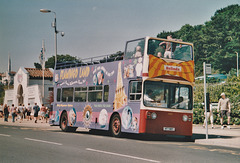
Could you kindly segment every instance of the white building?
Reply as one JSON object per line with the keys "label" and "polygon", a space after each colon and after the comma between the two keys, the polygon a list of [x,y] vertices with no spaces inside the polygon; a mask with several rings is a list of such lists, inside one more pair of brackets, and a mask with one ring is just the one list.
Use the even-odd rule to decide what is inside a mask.
{"label": "white building", "polygon": [[[39,105],[43,104],[49,105],[49,100],[50,92],[53,91],[53,69],[45,69],[44,74],[44,91],[43,90],[43,74],[42,69],[30,68],[26,68],[20,67],[14,77],[14,88],[9,90],[6,90],[5,93],[4,104],[6,104],[10,106],[14,103],[14,106],[18,106],[20,104],[24,104],[26,107],[30,102],[31,106],[33,106],[35,102]],[[43,91],[44,95],[43,97]]]}

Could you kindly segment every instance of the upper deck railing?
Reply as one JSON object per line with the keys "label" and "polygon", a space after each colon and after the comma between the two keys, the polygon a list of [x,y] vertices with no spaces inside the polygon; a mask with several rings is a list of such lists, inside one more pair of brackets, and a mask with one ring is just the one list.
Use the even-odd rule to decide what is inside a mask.
{"label": "upper deck railing", "polygon": [[78,62],[76,61],[72,61],[60,62],[56,64],[56,69],[62,69],[75,67],[79,67],[84,66],[97,64],[111,62],[116,61],[123,60],[124,53],[115,53],[117,54],[112,54],[100,56],[87,58],[83,59]]}

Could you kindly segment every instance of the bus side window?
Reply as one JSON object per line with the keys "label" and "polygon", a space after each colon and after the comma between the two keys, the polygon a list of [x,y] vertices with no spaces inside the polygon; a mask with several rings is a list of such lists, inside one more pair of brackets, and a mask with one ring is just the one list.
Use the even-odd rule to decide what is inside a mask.
{"label": "bus side window", "polygon": [[129,97],[130,101],[136,101],[140,100],[141,96],[142,88],[142,82],[136,81],[130,81],[130,82]]}
{"label": "bus side window", "polygon": [[72,102],[73,100],[73,87],[69,87],[71,88],[63,88],[62,91],[62,102]]}
{"label": "bus side window", "polygon": [[74,101],[77,102],[86,102],[87,96],[87,87],[77,87],[76,89],[75,87],[74,96]]}
{"label": "bus side window", "polygon": [[109,90],[109,85],[105,85],[104,88],[104,102],[108,102]]}
{"label": "bus side window", "polygon": [[102,86],[91,86],[90,88],[89,86],[88,97],[88,102],[101,102],[102,100],[102,93],[103,89],[102,91]]}
{"label": "bus side window", "polygon": [[58,88],[57,91],[57,102],[60,102],[61,98],[61,88]]}

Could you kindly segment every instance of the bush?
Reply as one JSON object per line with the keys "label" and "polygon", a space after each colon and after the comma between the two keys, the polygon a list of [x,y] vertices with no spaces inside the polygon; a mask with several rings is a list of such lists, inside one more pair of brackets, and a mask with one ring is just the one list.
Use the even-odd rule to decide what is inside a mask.
{"label": "bush", "polygon": [[[193,111],[193,124],[200,124],[204,123],[205,118],[204,113],[204,109],[199,107],[198,108],[194,108]],[[238,107],[234,108],[232,108],[230,116],[231,116],[230,124],[240,125],[240,112]],[[218,113],[216,109],[214,110],[213,111],[213,123],[218,125],[222,124],[220,122],[220,113]],[[227,120],[228,120],[226,116],[225,116],[223,120],[223,124],[227,124]],[[210,123],[210,122],[211,121],[207,122]]]}
{"label": "bush", "polygon": [[[225,81],[227,82],[217,83],[208,83],[208,89],[207,89],[210,94],[210,98],[211,102],[218,102],[221,92],[225,92],[227,97],[230,99],[231,103],[231,115],[230,113],[231,119],[230,124],[240,125],[240,75],[238,78],[235,76],[231,76]],[[203,83],[196,81],[196,84],[194,90],[194,98],[195,104],[194,102],[193,117],[193,123],[196,124],[203,123],[204,121],[204,112],[202,104],[204,102],[203,95]],[[214,124],[220,124],[220,119],[219,114],[217,110],[213,110],[213,116]],[[224,119],[223,123],[227,125],[227,117],[224,117]]]}

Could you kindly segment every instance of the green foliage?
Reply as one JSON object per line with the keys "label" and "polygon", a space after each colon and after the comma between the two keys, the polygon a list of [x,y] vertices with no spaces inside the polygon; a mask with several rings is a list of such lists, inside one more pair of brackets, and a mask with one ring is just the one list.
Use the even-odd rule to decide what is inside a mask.
{"label": "green foliage", "polygon": [[195,60],[195,75],[198,76],[202,75],[203,71],[202,64],[204,62],[212,64],[212,68],[219,73],[224,73],[222,74],[228,73],[231,69],[236,67],[236,52],[240,52],[240,25],[239,27],[240,21],[240,5],[231,5],[227,7],[216,11],[214,16],[212,16],[210,21],[206,22],[204,25],[200,25],[192,26],[188,24],[184,25],[180,30],[173,32],[168,32],[164,31],[157,35],[157,37],[165,38],[169,35],[171,35],[175,38],[181,39],[186,42],[191,42],[194,44]]}
{"label": "green foliage", "polygon": [[34,64],[35,68],[41,69],[42,68],[41,64],[35,62]]}
{"label": "green foliage", "polygon": [[[68,54],[64,55],[63,54],[61,55],[57,55],[57,63],[65,62],[69,61],[73,61],[77,63],[80,63],[81,62],[80,59],[79,59],[76,57],[74,57]],[[55,62],[55,56],[53,56],[49,58],[48,59],[45,63],[45,68],[53,68],[54,70]],[[35,68],[41,68],[42,66],[38,63],[34,63]]]}
{"label": "green foliage", "polygon": [[[225,82],[221,83],[208,83],[207,93],[208,91],[210,95],[210,101],[213,102],[218,102],[221,94],[223,91],[230,100],[231,104],[231,124],[234,124],[239,125],[240,123],[240,77],[236,77],[236,75],[232,75],[234,76],[229,76],[227,80]],[[203,93],[204,92],[203,83],[197,81],[195,86],[194,93],[194,101],[195,103],[193,111],[193,123],[197,124],[199,123],[203,123],[204,119],[203,113],[204,114],[203,106],[200,104],[204,102],[204,98]],[[215,110],[213,111],[214,119],[214,123],[216,124],[220,124],[220,118],[218,114],[220,114]],[[224,123],[227,124],[227,119],[225,116],[224,121]]]}

